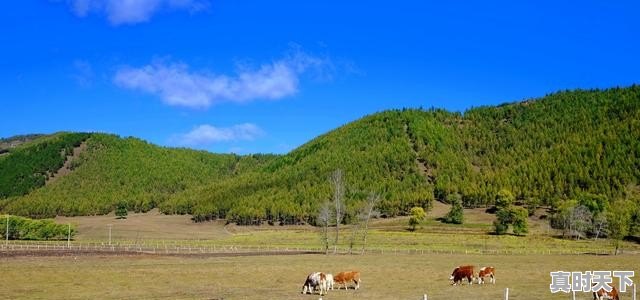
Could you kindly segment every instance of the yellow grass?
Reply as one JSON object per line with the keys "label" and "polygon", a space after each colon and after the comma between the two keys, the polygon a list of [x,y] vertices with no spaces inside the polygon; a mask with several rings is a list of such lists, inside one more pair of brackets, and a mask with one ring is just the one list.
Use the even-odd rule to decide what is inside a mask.
{"label": "yellow grass", "polygon": [[[92,256],[0,258],[3,282],[0,286],[0,298],[13,299],[319,299],[318,295],[300,295],[301,287],[307,274],[313,271],[336,272],[355,269],[361,271],[363,281],[360,290],[332,290],[324,299],[420,299],[425,292],[432,299],[501,299],[505,287],[510,289],[511,299],[570,299],[569,294],[550,294],[550,271],[627,270],[640,271],[640,256],[631,255],[613,256],[601,256],[571,255],[565,256],[511,255],[507,256],[434,254],[430,255],[403,255],[327,256],[321,255],[203,258],[141,256],[137,257],[98,257]],[[453,268],[459,264],[490,265],[496,267],[497,281],[496,285],[449,286],[448,276]],[[578,299],[591,299],[589,294],[578,294]],[[631,299],[626,293],[622,299]]]}
{"label": "yellow grass", "polygon": [[[58,217],[56,222],[76,224],[78,231],[74,243],[107,243],[109,234],[108,225],[112,224],[112,243],[159,245],[168,244],[172,245],[209,246],[215,245],[262,247],[266,246],[279,247],[297,247],[309,249],[320,249],[322,245],[319,229],[308,225],[302,226],[236,226],[232,224],[226,225],[224,221],[193,223],[188,215],[165,215],[155,211],[143,214],[130,214],[127,219],[117,220],[114,215],[64,218]],[[518,237],[509,235],[499,236],[487,234],[490,230],[485,223],[487,216],[483,209],[464,211],[470,221],[463,226],[445,224],[435,221],[435,215],[415,232],[407,231],[407,218],[382,219],[372,221],[368,235],[367,249],[383,252],[408,250],[419,251],[452,251],[456,253],[474,252],[539,254],[546,253],[600,253],[611,252],[613,248],[610,241],[603,239],[597,241],[589,240],[570,240],[551,237],[556,232],[547,227],[543,231],[543,221],[532,222],[536,229],[526,236]],[[338,247],[342,249],[348,249],[352,235],[353,226],[343,226]],[[640,252],[640,245],[624,242],[621,247],[628,252]],[[362,246],[362,235],[357,235],[354,239],[354,250],[360,250]],[[330,240],[333,241],[333,228],[330,228]]]}

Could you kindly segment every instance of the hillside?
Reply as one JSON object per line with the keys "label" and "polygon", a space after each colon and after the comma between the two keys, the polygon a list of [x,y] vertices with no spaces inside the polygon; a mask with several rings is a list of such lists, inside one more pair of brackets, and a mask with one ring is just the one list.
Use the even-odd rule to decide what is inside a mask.
{"label": "hillside", "polygon": [[[176,149],[159,147],[135,138],[122,138],[112,135],[93,133],[86,140],[86,149],[71,164],[73,170],[63,177],[45,186],[42,179],[38,186],[43,186],[22,197],[16,196],[1,200],[5,210],[14,214],[36,217],[41,217],[105,214],[113,210],[117,202],[125,201],[130,209],[136,211],[147,211],[163,202],[172,195],[189,187],[215,181],[225,177],[233,176],[237,172],[245,172],[270,159],[269,155],[244,156],[212,154],[207,152],[184,149]],[[50,173],[63,166],[65,156],[58,151],[55,156],[56,160],[55,168],[49,168]],[[11,153],[1,162],[2,169],[12,170],[18,166],[3,163],[9,160],[13,161],[15,153]],[[60,133],[60,138],[66,138],[77,134]],[[41,153],[27,146],[24,151]]]}
{"label": "hillside", "polygon": [[44,186],[46,181],[59,169],[64,165],[66,156],[73,152],[73,148],[78,146],[90,136],[84,133],[60,133],[49,136],[40,136],[36,135],[20,136],[2,140],[2,145],[8,145],[4,149],[7,151],[4,156],[0,156],[0,199],[12,196],[22,196],[40,187]]}
{"label": "hillside", "polygon": [[405,214],[411,206],[428,206],[432,198],[444,201],[452,194],[459,194],[467,208],[492,204],[498,191],[503,188],[512,191],[520,203],[535,205],[545,204],[556,205],[570,199],[607,199],[607,203],[626,196],[624,191],[640,182],[640,87],[634,86],[623,89],[560,92],[538,99],[492,107],[474,108],[462,114],[438,110],[400,110],[388,111],[369,116],[318,137],[288,154],[278,158],[261,170],[232,179],[215,182],[186,191],[169,200],[163,208],[165,212],[182,212],[175,207],[192,207],[191,214],[228,217],[237,222],[248,223],[264,219],[276,219],[287,223],[302,220],[313,222],[319,204],[330,198],[331,190],[328,179],[334,169],[344,169],[347,188],[347,222],[354,216],[359,204],[371,191],[383,194],[383,200],[379,207],[382,213],[391,216]]}
{"label": "hillside", "polygon": [[452,195],[459,195],[467,207],[491,205],[500,189],[509,189],[520,203],[558,205],[566,200],[605,199],[606,204],[627,197],[627,191],[640,183],[640,86],[602,90],[581,90],[560,92],[537,99],[491,107],[473,108],[462,114],[436,109],[408,109],[387,111],[367,116],[318,137],[285,155],[279,156],[264,155],[250,156],[219,155],[183,149],[161,148],[136,139],[96,134],[87,139],[87,151],[82,154],[74,171],[54,183],[37,189],[24,196],[14,195],[4,201],[4,211],[31,216],[103,214],[109,212],[117,201],[126,200],[133,210],[144,211],[157,206],[165,213],[193,213],[197,219],[228,218],[241,224],[258,223],[265,220],[284,223],[313,222],[319,205],[331,197],[330,174],[337,169],[343,169],[346,188],[347,223],[351,221],[363,200],[373,191],[383,196],[378,209],[387,216],[403,215],[413,206],[429,206],[434,199],[445,201]]}

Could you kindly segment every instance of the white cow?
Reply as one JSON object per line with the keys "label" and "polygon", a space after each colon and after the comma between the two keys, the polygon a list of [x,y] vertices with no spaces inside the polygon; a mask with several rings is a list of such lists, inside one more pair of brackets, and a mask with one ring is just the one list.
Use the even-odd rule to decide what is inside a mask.
{"label": "white cow", "polygon": [[327,282],[326,275],[321,272],[313,272],[307,276],[307,278],[303,286],[302,291],[303,294],[311,293],[315,293],[316,288],[319,288],[319,292],[321,296],[326,294],[327,288]]}

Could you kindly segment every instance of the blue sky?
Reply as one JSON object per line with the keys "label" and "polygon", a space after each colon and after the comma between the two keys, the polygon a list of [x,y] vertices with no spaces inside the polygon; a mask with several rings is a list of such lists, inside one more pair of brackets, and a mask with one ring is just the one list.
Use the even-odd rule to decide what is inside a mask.
{"label": "blue sky", "polygon": [[11,1],[0,13],[0,137],[29,133],[49,133],[59,131],[98,131],[138,137],[159,145],[197,148],[217,152],[253,153],[258,152],[284,153],[325,132],[369,114],[388,109],[408,107],[438,107],[461,112],[470,107],[516,101],[566,89],[625,86],[640,82],[640,5],[633,1],[353,1],[124,0]]}

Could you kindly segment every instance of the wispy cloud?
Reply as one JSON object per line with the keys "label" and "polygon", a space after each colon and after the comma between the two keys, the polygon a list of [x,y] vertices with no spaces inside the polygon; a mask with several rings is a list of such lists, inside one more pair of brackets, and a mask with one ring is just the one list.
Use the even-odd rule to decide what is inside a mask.
{"label": "wispy cloud", "polygon": [[95,78],[93,69],[91,65],[88,61],[82,60],[75,60],[73,63],[73,72],[72,77],[80,87],[88,87],[93,84],[94,76]]}
{"label": "wispy cloud", "polygon": [[75,14],[80,17],[85,17],[91,13],[104,14],[112,25],[131,24],[139,23],[149,21],[154,14],[160,11],[164,10],[168,11],[173,10],[185,10],[192,13],[205,10],[209,7],[209,0],[67,0],[67,2]]}
{"label": "wispy cloud", "polygon": [[227,127],[216,127],[208,124],[200,125],[196,127],[187,133],[177,135],[171,138],[171,143],[176,145],[193,147],[209,145],[218,142],[251,141],[263,135],[264,131],[254,124],[250,123],[245,123]]}
{"label": "wispy cloud", "polygon": [[119,68],[114,77],[114,82],[120,87],[142,91],[159,96],[166,104],[194,108],[207,108],[214,104],[222,102],[247,102],[259,99],[278,99],[295,94],[298,90],[300,76],[304,73],[312,71],[322,77],[330,77],[331,61],[327,58],[322,58],[305,53],[295,45],[283,58],[252,68],[246,66],[238,67],[238,71],[233,76],[222,74],[215,74],[205,71],[191,71],[187,64],[177,62],[155,61],[148,65],[136,68],[130,67]]}

